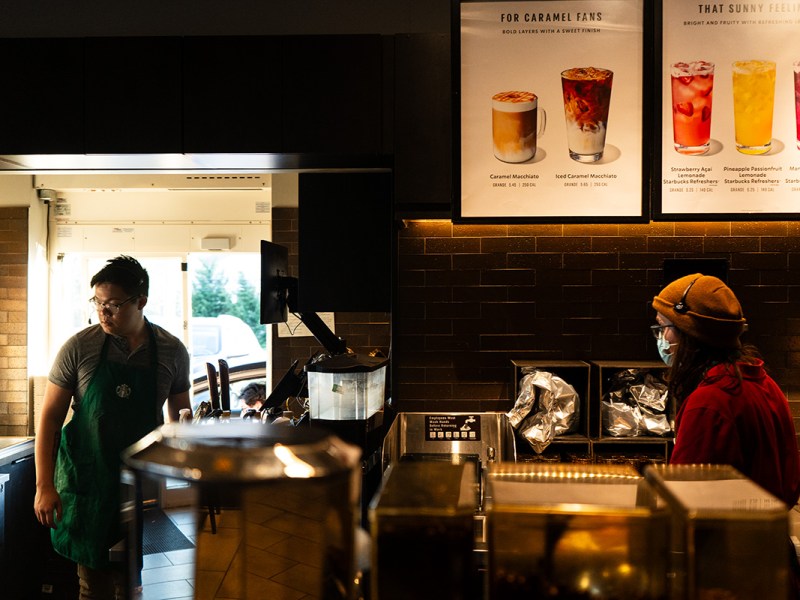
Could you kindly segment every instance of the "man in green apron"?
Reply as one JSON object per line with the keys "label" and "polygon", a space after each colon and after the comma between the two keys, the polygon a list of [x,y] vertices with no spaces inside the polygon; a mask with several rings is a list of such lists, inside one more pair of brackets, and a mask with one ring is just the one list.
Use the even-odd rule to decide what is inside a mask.
{"label": "man in green apron", "polygon": [[[132,257],[120,256],[110,260],[90,281],[95,295],[89,300],[97,311],[100,323],[87,327],[70,338],[60,350],[49,373],[36,440],[36,493],[34,508],[39,522],[50,527],[53,546],[58,553],[77,563],[82,600],[126,598],[124,567],[109,562],[109,549],[122,538],[120,518],[120,452],[163,423],[163,406],[166,399],[170,421],[177,421],[180,408],[190,408],[189,355],[183,342],[160,327],[149,322],[143,315],[149,292],[149,278],[146,270]],[[71,403],[74,417],[61,429]]]}

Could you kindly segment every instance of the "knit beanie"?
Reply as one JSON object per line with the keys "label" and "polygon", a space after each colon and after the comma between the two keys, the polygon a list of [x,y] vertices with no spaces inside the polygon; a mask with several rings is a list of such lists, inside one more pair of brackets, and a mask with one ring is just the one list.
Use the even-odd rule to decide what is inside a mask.
{"label": "knit beanie", "polygon": [[669,319],[680,331],[716,348],[737,348],[742,347],[739,338],[745,329],[745,322],[740,304],[731,289],[718,278],[697,273],[677,279],[665,287],[653,300],[652,305],[654,309]]}

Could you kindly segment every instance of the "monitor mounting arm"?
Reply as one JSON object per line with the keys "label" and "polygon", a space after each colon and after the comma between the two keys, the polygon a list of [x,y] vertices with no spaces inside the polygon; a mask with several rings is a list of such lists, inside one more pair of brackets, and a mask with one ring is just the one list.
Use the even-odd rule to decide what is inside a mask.
{"label": "monitor mounting arm", "polygon": [[286,285],[287,295],[287,304],[290,312],[297,315],[303,324],[307,326],[317,341],[333,356],[347,353],[347,348],[345,340],[335,335],[330,329],[315,312],[302,312],[297,310],[297,297],[298,279],[293,277],[285,277],[283,279]]}

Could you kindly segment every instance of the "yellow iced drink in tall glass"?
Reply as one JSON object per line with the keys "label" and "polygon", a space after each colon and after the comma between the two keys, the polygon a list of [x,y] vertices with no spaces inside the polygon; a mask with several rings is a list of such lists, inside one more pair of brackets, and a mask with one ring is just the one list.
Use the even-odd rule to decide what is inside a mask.
{"label": "yellow iced drink in tall glass", "polygon": [[733,91],[736,150],[745,154],[763,154],[769,151],[771,145],[776,67],[774,61],[758,60],[748,60],[733,62]]}

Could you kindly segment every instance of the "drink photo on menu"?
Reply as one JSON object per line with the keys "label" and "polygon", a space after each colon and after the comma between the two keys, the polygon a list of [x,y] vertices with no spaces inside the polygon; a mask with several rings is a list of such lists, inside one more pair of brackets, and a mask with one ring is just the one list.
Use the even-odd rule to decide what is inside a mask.
{"label": "drink photo on menu", "polygon": [[[522,163],[537,158],[537,139],[542,136],[546,122],[546,113],[537,107],[538,99],[532,92],[520,91],[509,91],[495,94],[492,98],[492,140],[495,156],[498,160],[509,163]],[[542,149],[538,154],[538,160],[543,160],[545,153]]]}
{"label": "drink photo on menu", "polygon": [[570,156],[574,161],[589,163],[597,162],[603,159],[606,146],[606,140],[613,74],[610,70],[589,67],[567,69],[561,73],[568,147]]}

